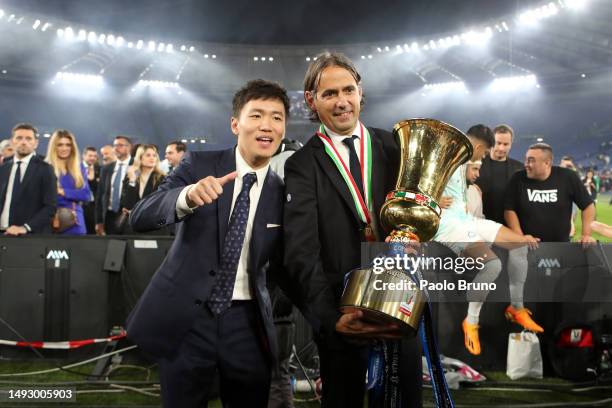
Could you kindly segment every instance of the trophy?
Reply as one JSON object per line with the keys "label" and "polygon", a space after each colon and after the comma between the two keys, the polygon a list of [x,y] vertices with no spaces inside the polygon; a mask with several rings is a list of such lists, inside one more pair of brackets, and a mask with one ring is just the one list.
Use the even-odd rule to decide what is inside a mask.
{"label": "trophy", "polygon": [[[409,119],[395,124],[393,133],[399,140],[401,151],[400,167],[395,189],[388,194],[385,202],[381,209],[380,219],[383,229],[390,234],[392,248],[394,243],[398,242],[401,254],[405,243],[430,241],[439,227],[441,212],[438,203],[449,179],[458,167],[472,157],[473,149],[467,136],[457,129],[443,122],[431,119]],[[344,290],[340,304],[341,311],[347,313],[358,309],[363,311],[363,319],[369,321],[398,324],[401,332],[409,336],[416,334],[426,302],[425,293],[419,287],[419,280],[402,270],[390,269],[376,272],[371,268],[351,271],[346,277]]]}

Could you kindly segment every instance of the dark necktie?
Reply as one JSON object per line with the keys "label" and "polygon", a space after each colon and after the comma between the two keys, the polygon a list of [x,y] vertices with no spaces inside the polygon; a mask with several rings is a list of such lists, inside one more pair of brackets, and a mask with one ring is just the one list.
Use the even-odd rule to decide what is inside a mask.
{"label": "dark necktie", "polygon": [[363,196],[363,183],[362,179],[360,162],[354,145],[354,140],[358,138],[356,135],[346,138],[341,142],[346,145],[349,151],[349,168],[353,178],[363,198],[366,199]]}
{"label": "dark necktie", "polygon": [[111,204],[111,210],[118,213],[120,205],[120,190],[122,181],[122,171],[123,163],[118,163],[115,178],[112,185]]}
{"label": "dark necktie", "polygon": [[215,314],[220,314],[231,306],[231,301],[233,293],[238,264],[243,246],[246,228],[249,214],[250,200],[249,194],[251,188],[257,179],[256,173],[248,173],[243,177],[241,190],[236,199],[230,220],[222,251],[219,272],[207,303],[211,311]]}
{"label": "dark necktie", "polygon": [[21,184],[21,167],[22,161],[17,161],[16,163],[17,165],[13,182],[13,185],[11,197],[11,201],[9,213],[9,225],[15,225],[13,218],[14,211],[18,205],[18,198],[20,190]]}

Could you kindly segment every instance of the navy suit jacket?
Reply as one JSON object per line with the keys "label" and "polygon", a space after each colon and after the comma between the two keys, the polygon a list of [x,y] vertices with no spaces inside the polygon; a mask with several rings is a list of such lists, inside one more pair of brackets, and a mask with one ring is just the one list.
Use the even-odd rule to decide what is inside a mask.
{"label": "navy suit jacket", "polygon": [[[33,233],[52,233],[51,220],[56,211],[57,191],[57,179],[51,166],[35,154],[30,161],[21,182],[20,192],[17,197],[11,197],[14,212],[11,218],[12,224],[20,226],[28,223]],[[9,161],[0,166],[0,212],[3,209],[7,193],[8,184],[13,161]]]}
{"label": "navy suit jacket", "polygon": [[[130,223],[135,232],[144,232],[176,223],[176,237],[166,257],[128,318],[127,328],[128,336],[145,351],[159,357],[170,356],[176,349],[205,305],[215,281],[215,275],[219,269],[221,249],[227,231],[233,194],[234,182],[228,182],[223,188],[224,192],[214,203],[197,208],[194,213],[179,220],[176,214],[176,201],[182,189],[208,176],[221,177],[236,170],[234,149],[212,152],[190,152],[160,186],[158,190],[137,203],[130,215]],[[266,284],[267,269],[282,265],[282,235],[283,181],[270,169],[266,176],[254,219],[247,269],[251,292],[259,310],[259,318],[257,324],[261,329],[262,343],[270,352],[271,362],[275,361],[277,348],[272,316],[272,307]]]}

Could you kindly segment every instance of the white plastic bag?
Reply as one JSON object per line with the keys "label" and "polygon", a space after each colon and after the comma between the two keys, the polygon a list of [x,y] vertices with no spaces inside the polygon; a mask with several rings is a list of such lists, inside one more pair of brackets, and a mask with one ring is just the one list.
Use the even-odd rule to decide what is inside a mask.
{"label": "white plastic bag", "polygon": [[543,366],[539,340],[535,333],[527,331],[519,333],[509,333],[507,361],[507,368],[506,373],[509,378],[514,380],[526,377],[537,378],[542,378],[543,374]]}

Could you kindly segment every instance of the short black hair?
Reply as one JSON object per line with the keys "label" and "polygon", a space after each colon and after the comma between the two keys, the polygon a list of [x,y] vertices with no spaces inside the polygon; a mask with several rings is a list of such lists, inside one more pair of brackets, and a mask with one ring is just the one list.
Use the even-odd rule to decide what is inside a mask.
{"label": "short black hair", "polygon": [[290,102],[286,90],[278,83],[260,79],[250,81],[244,86],[237,91],[234,95],[232,103],[233,107],[233,117],[238,118],[244,106],[250,101],[260,99],[264,100],[277,99],[281,101],[284,107],[285,113],[285,117],[288,118],[290,109]]}
{"label": "short black hair", "polygon": [[187,147],[186,143],[183,142],[178,140],[175,140],[168,143],[167,142],[167,146],[174,145],[175,145],[176,151],[179,152],[185,152],[187,151]]}
{"label": "short black hair", "polygon": [[486,143],[489,148],[494,147],[495,143],[494,135],[492,131],[488,126],[482,124],[478,124],[468,128],[467,135],[472,137],[485,143]]}
{"label": "short black hair", "polygon": [[528,150],[540,150],[546,153],[551,161],[554,159],[553,150],[551,146],[549,144],[541,142],[540,142],[533,144],[528,147]]}
{"label": "short black hair", "polygon": [[36,140],[39,136],[37,128],[33,125],[29,123],[18,123],[13,127],[12,131],[11,136],[15,136],[14,135],[17,130],[28,130],[33,131],[35,139],[36,137]]}
{"label": "short black hair", "polygon": [[133,144],[131,139],[127,136],[121,135],[117,135],[114,139],[114,140],[121,139],[125,140],[128,144],[132,145]]}
{"label": "short black hair", "polygon": [[83,151],[84,152],[88,151],[92,151],[97,153],[97,149],[95,147],[91,146],[88,146],[84,148]]}

